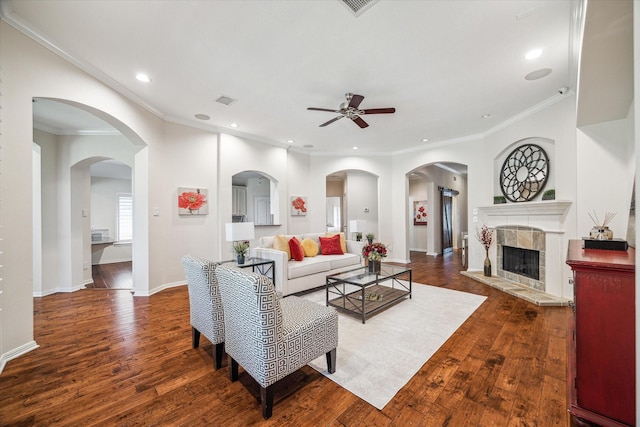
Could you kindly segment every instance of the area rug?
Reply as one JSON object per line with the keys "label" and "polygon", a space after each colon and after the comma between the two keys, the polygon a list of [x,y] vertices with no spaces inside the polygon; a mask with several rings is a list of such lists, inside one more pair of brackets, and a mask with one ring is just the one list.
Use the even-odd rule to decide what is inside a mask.
{"label": "area rug", "polygon": [[[336,372],[332,374],[327,373],[326,356],[313,360],[309,365],[333,381],[377,408],[381,410],[423,365],[446,341],[484,301],[486,297],[443,288],[413,283],[412,299],[404,300],[391,307],[368,318],[364,324],[354,315],[344,314],[339,310],[339,342],[337,352]],[[325,305],[325,289],[301,296],[321,304]]]}

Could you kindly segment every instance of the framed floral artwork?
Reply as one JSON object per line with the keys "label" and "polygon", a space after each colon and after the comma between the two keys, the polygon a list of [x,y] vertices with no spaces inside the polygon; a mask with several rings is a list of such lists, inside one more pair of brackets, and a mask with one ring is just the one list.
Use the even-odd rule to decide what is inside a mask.
{"label": "framed floral artwork", "polygon": [[307,197],[297,196],[291,196],[290,208],[291,216],[306,216],[307,212],[307,207],[306,205],[307,201]]}
{"label": "framed floral artwork", "polygon": [[427,225],[427,201],[426,200],[422,201],[413,201],[413,221],[414,225]]}
{"label": "framed floral artwork", "polygon": [[178,211],[179,215],[204,215],[208,214],[208,192],[206,189],[196,188],[178,188]]}

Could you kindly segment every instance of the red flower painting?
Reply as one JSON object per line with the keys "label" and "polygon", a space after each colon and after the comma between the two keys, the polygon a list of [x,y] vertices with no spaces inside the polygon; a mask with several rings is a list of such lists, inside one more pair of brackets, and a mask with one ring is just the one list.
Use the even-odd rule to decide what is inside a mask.
{"label": "red flower painting", "polygon": [[204,214],[207,212],[200,212],[200,208],[206,207],[207,201],[206,190],[194,189],[180,189],[178,197],[178,208],[185,210],[189,214]]}
{"label": "red flower painting", "polygon": [[291,214],[294,215],[301,216],[306,215],[307,211],[306,204],[306,198],[293,196],[291,199]]}
{"label": "red flower painting", "polygon": [[427,201],[414,201],[414,225],[427,225],[427,211],[426,207]]}

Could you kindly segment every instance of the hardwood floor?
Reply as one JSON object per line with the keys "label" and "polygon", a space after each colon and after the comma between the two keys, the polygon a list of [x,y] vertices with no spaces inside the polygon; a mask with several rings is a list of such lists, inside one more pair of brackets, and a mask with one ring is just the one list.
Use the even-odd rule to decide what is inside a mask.
{"label": "hardwood floor", "polygon": [[262,418],[259,403],[259,389],[253,380],[241,370],[239,382],[229,382],[226,360],[221,370],[213,371],[212,345],[202,336],[200,348],[192,350],[187,286],[167,289],[149,297],[135,297],[127,290],[82,291],[57,294],[35,299],[35,338],[40,348],[7,363],[0,377],[0,425],[23,426],[155,425],[228,426],[264,425],[295,426],[568,426],[566,391],[566,331],[571,309],[564,307],[538,307],[462,276],[459,254],[435,258],[412,252],[413,281],[488,296],[487,300],[421,369],[381,412],[307,366],[288,377],[276,390],[273,417],[265,422]]}
{"label": "hardwood floor", "polygon": [[132,266],[132,261],[127,262],[93,265],[92,270],[93,284],[86,285],[86,289],[133,289]]}

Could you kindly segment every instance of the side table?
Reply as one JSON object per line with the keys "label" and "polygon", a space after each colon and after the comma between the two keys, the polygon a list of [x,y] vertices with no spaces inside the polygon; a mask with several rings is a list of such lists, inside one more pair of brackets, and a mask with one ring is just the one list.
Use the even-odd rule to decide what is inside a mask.
{"label": "side table", "polygon": [[253,257],[248,257],[243,264],[238,264],[236,260],[226,260],[217,263],[220,264],[232,264],[240,268],[251,268],[253,273],[258,273],[265,276],[269,277],[275,286],[275,261],[268,259]]}

